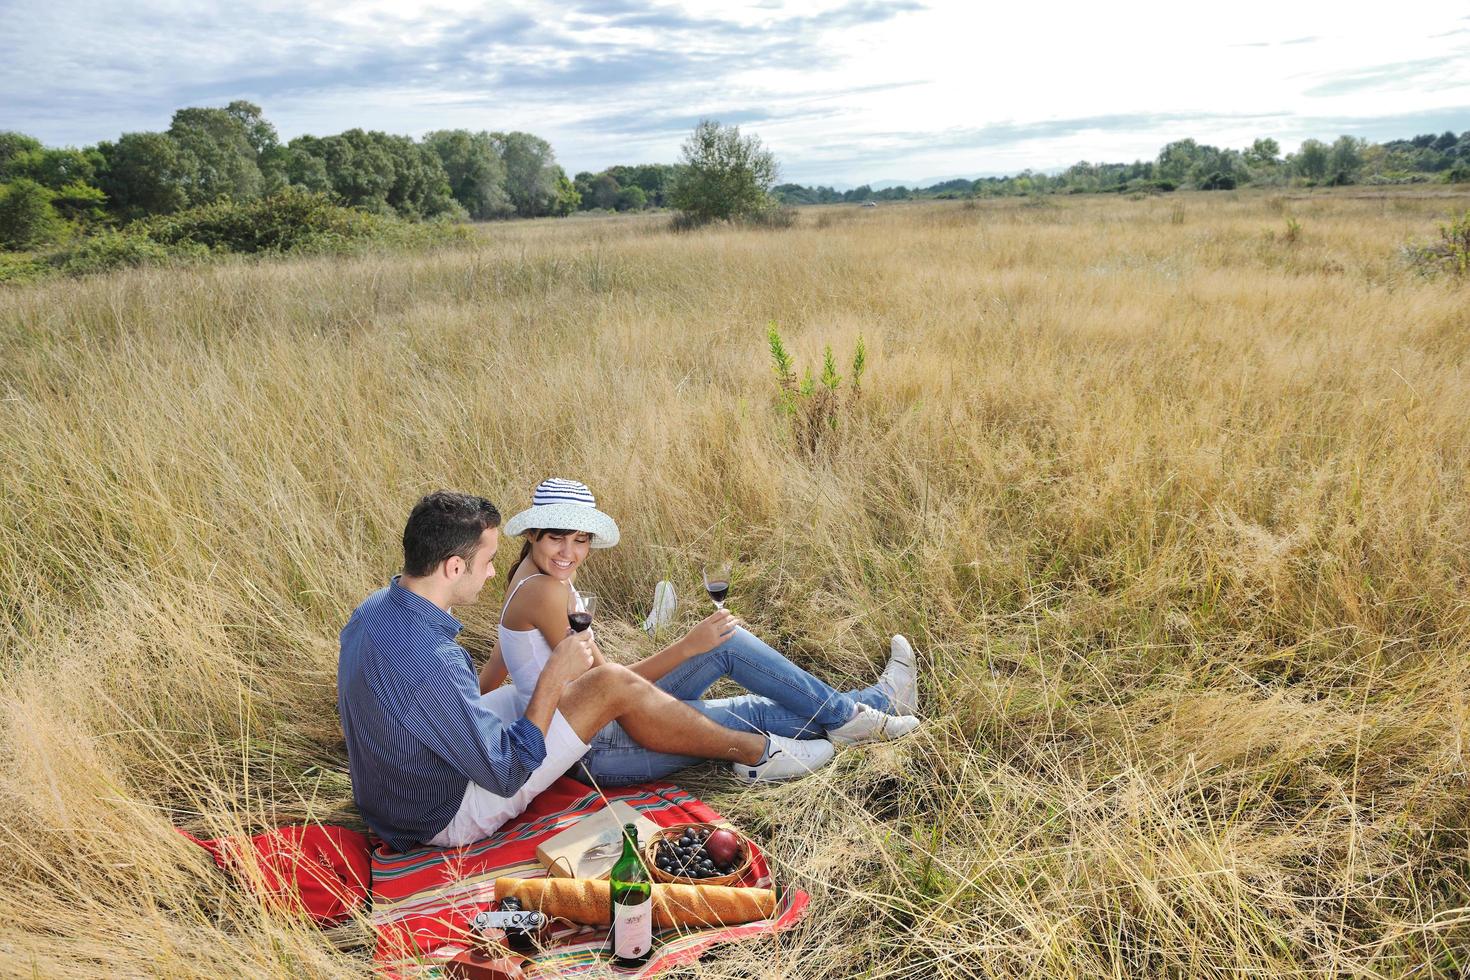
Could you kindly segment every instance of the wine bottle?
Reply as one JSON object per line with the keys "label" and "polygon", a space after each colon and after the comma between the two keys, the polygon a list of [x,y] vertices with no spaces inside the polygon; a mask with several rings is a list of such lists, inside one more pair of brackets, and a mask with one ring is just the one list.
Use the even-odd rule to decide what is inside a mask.
{"label": "wine bottle", "polygon": [[623,826],[623,853],[610,872],[610,892],[611,896],[613,964],[623,967],[635,967],[646,963],[651,955],[652,937],[652,888],[647,871],[638,853],[636,825],[630,823]]}

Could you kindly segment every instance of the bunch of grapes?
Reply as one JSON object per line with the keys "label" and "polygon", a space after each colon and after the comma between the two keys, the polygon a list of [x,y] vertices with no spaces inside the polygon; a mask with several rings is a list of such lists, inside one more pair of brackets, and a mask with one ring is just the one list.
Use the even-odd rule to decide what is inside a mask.
{"label": "bunch of grapes", "polygon": [[[726,837],[735,842],[733,835],[723,830],[712,831],[706,828],[686,827],[679,837],[667,837],[659,841],[655,850],[655,861],[660,870],[667,874],[696,879],[710,878],[726,875],[733,871],[739,859],[738,842],[733,851],[727,846]],[[710,847],[712,835],[717,838]]]}

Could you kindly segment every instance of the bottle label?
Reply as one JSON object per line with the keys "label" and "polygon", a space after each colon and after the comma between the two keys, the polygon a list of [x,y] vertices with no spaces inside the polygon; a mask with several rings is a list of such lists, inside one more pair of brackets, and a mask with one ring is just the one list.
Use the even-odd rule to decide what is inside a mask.
{"label": "bottle label", "polygon": [[613,904],[614,920],[613,924],[614,954],[620,958],[639,959],[646,955],[651,945],[652,903],[651,898],[638,905]]}

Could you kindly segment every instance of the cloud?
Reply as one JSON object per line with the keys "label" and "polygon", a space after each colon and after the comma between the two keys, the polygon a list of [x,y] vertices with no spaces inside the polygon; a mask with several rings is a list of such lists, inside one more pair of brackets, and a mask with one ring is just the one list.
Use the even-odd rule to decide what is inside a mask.
{"label": "cloud", "polygon": [[1459,63],[1463,60],[1461,56],[1448,55],[1375,66],[1341,73],[1316,86],[1305,90],[1304,95],[1316,97],[1334,96],[1384,87],[1391,87],[1400,82],[1419,79],[1436,74],[1436,70]]}
{"label": "cloud", "polygon": [[1226,114],[1171,113],[1129,113],[1027,122],[1006,122],[940,131],[903,131],[866,134],[860,142],[829,144],[829,147],[855,150],[865,146],[901,147],[907,145],[941,148],[990,148],[1063,138],[1090,132],[1124,132],[1155,131],[1187,125],[1196,133],[1224,121],[1263,120],[1278,118],[1275,113]]}
{"label": "cloud", "polygon": [[[1339,61],[1358,26],[1335,20],[1330,44],[1302,32],[1319,28],[1308,18],[1236,19],[1250,50],[1217,50],[1203,33],[1180,56],[1186,66],[1172,75],[1149,57],[1148,24],[1080,40],[1034,32],[1027,11],[914,0],[750,0],[738,6],[679,0],[510,0],[488,5],[465,0],[373,1],[341,0],[136,0],[130,5],[50,0],[0,22],[0,126],[28,132],[53,145],[84,144],[136,129],[163,129],[175,108],[248,99],[259,103],[284,136],[333,133],[355,126],[414,134],[437,128],[526,129],[550,139],[568,168],[597,169],[619,160],[674,160],[681,138],[703,117],[757,129],[792,171],[828,182],[883,173],[940,173],[1055,164],[1060,156],[1149,155],[1171,139],[1188,136],[1217,143],[1253,130],[1279,139],[1347,131],[1376,138],[1375,118],[1305,119],[1325,96],[1388,90],[1391,102],[1412,111],[1453,101],[1455,39],[1429,40],[1434,31],[1470,30],[1458,15],[1420,18],[1401,47],[1382,46],[1384,65]],[[1434,124],[1387,121],[1381,138],[1470,125],[1446,108]],[[1240,106],[1271,110],[1241,116]]]}
{"label": "cloud", "polygon": [[1304,117],[1293,120],[1293,127],[1306,135],[1325,140],[1330,135],[1355,135],[1377,142],[1409,138],[1423,133],[1462,132],[1470,130],[1470,104],[1440,109],[1372,116],[1351,116],[1345,115]]}
{"label": "cloud", "polygon": [[1321,39],[1316,36],[1305,36],[1274,42],[1269,41],[1247,42],[1230,45],[1232,47],[1263,48],[1314,43]]}

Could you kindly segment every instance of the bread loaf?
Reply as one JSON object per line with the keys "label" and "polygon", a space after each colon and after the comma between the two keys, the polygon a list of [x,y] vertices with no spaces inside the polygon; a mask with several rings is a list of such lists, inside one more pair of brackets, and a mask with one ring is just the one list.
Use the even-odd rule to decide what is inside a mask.
{"label": "bread loaf", "polygon": [[[700,926],[730,925],[773,918],[775,914],[775,894],[767,889],[657,883],[652,886],[655,928],[666,928],[677,925]],[[611,924],[609,883],[605,880],[562,878],[498,878],[495,882],[496,900],[514,895],[524,907],[584,925],[607,926]]]}

